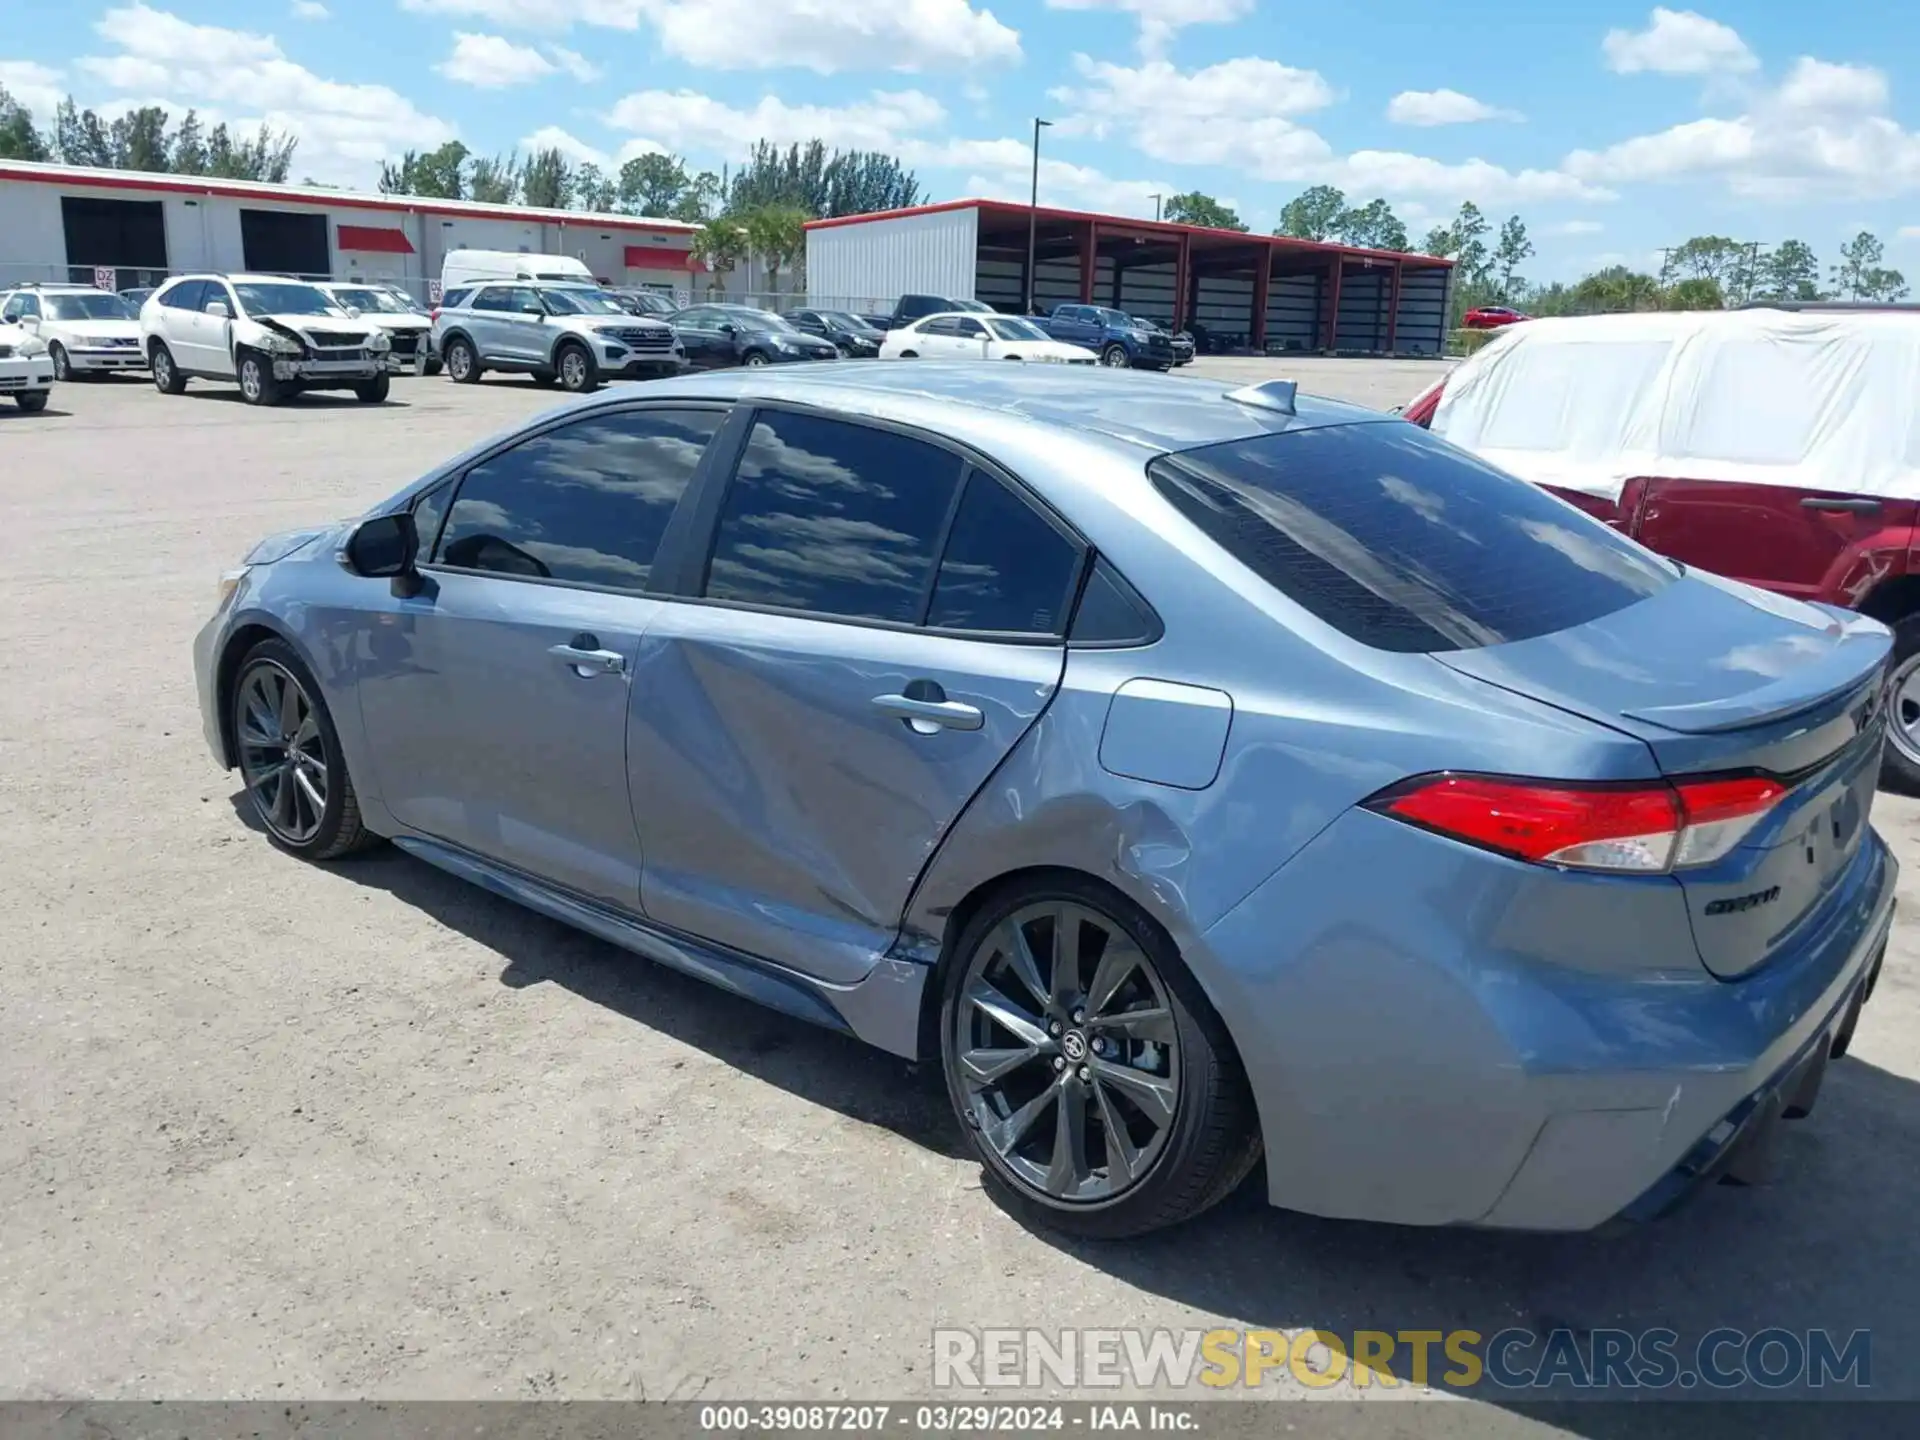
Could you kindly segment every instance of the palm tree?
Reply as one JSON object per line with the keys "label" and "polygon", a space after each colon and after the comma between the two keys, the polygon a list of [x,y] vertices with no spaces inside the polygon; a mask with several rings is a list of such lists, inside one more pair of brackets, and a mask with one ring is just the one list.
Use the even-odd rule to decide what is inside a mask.
{"label": "palm tree", "polygon": [[716,278],[709,291],[721,288],[724,283],[717,278],[732,271],[747,253],[748,241],[746,231],[732,217],[720,216],[699,228],[692,237],[691,252]]}
{"label": "palm tree", "polygon": [[742,219],[749,250],[764,262],[767,274],[767,290],[778,294],[780,270],[795,263],[804,252],[806,213],[791,206],[767,205],[751,212]]}

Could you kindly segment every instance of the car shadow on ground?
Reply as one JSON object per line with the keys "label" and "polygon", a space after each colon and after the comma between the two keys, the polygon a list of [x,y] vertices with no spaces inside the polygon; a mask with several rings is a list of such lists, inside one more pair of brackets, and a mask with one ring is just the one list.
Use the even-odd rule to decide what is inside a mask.
{"label": "car shadow on ground", "polygon": [[0,395],[0,422],[28,423],[57,418],[70,418],[72,413],[50,402],[48,406],[38,411],[24,411],[8,397]]}
{"label": "car shadow on ground", "polygon": [[[393,397],[377,402],[364,402],[351,392],[309,391],[284,396],[272,405],[259,408],[282,408],[290,406],[301,406],[317,408],[350,408],[373,409],[406,408],[407,402]],[[244,406],[248,403],[238,388],[216,388],[190,387],[181,393],[185,398],[203,401],[214,401]]]}
{"label": "car shadow on ground", "polygon": [[[1268,1207],[1262,1169],[1197,1223],[1131,1241],[1091,1243],[1037,1231],[1049,1244],[1140,1289],[1245,1328],[1357,1332],[1569,1330],[1585,1345],[1596,1330],[1673,1329],[1681,1367],[1691,1371],[1695,1347],[1710,1331],[1827,1330],[1841,1349],[1855,1330],[1871,1331],[1869,1388],[1741,1387],[1732,1398],[1920,1398],[1920,1244],[1915,1244],[1915,1198],[1920,1195],[1920,1085],[1851,1056],[1832,1065],[1813,1117],[1785,1127],[1775,1181],[1752,1188],[1709,1187],[1665,1220],[1608,1236],[1411,1228],[1309,1217]],[[549,982],[694,1047],[765,1082],[952,1158],[967,1155],[935,1064],[910,1064],[854,1040],[763,1009],[529,911],[386,847],[332,868],[345,879],[384,890],[503,956],[502,983],[514,990]],[[1538,1408],[1569,1393],[1498,1390],[1483,1382],[1471,1396],[1598,1440],[1663,1435],[1751,1435],[1888,1433],[1880,1406],[1657,1406],[1584,1400]],[[1720,1394],[1701,1385],[1626,1398],[1703,1400]],[[1403,1357],[1390,1366],[1403,1383],[1411,1372]],[[1513,1352],[1518,1362],[1541,1357],[1537,1346]],[[256,829],[242,795],[234,808]]]}

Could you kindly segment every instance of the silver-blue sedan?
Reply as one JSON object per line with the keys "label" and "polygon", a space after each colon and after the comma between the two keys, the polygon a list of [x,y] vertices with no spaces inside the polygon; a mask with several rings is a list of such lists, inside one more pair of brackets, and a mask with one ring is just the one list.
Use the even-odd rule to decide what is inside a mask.
{"label": "silver-blue sedan", "polygon": [[1661,1212],[1705,1178],[1741,1171],[1781,1121],[1805,1113],[1874,983],[1891,921],[1895,863],[1868,823],[1880,758],[1887,633],[1874,622],[1685,570],[1407,423],[1265,385],[935,362],[778,368],[659,381],[560,409],[460,455],[356,520],[263,541],[232,575],[194,653],[208,742],[277,846],[327,861],[379,840],[635,952],[902,1055],[939,1059],[960,1125],[1000,1199],[1031,1218],[1080,1235],[1129,1235],[1194,1216],[1235,1188],[1263,1153],[1275,1205],[1382,1221],[1572,1230]]}

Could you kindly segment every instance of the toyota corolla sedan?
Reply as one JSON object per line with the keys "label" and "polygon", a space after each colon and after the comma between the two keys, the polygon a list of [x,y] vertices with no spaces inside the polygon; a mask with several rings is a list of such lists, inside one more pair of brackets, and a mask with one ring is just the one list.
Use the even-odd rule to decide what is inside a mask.
{"label": "toyota corolla sedan", "polygon": [[1781,1121],[1805,1114],[1874,985],[1891,923],[1896,864],[1871,826],[1889,635],[1874,621],[1687,570],[1406,422],[1267,386],[931,360],[918,366],[788,366],[667,380],[559,409],[456,457],[354,520],[266,539],[230,574],[193,654],[208,743],[272,843],[300,858],[333,861],[378,840],[660,964],[944,1070],[957,1121],[1003,1204],[1067,1233],[1128,1236],[1204,1212],[1264,1157],[1274,1205],[1397,1223],[1577,1230],[1659,1214],[1707,1178],[1742,1178]]}

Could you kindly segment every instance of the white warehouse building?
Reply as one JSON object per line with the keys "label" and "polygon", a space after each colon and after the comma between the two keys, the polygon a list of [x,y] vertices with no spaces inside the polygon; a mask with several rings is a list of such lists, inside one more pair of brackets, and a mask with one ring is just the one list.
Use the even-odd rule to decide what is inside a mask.
{"label": "white warehouse building", "polygon": [[321,188],[0,160],[0,289],[32,281],[71,281],[118,289],[154,284],[171,273],[260,271],[321,279],[397,281],[422,300],[432,300],[446,253],[461,248],[567,255],[581,260],[605,283],[674,292],[684,303],[704,296],[708,276],[689,252],[694,225],[671,220],[352,192]]}

